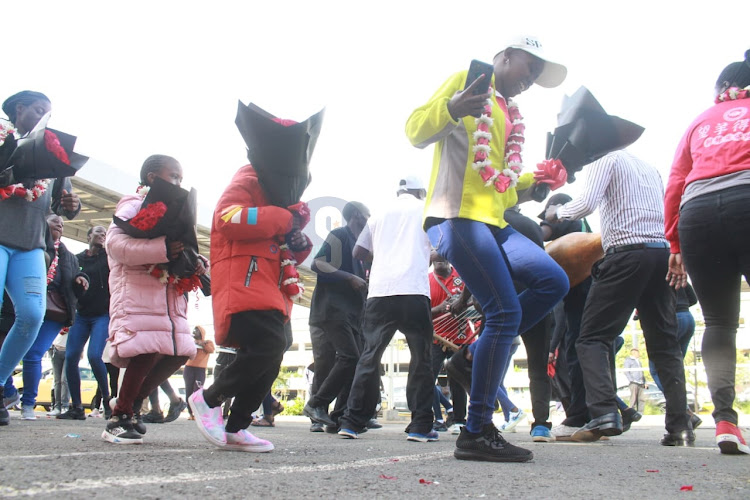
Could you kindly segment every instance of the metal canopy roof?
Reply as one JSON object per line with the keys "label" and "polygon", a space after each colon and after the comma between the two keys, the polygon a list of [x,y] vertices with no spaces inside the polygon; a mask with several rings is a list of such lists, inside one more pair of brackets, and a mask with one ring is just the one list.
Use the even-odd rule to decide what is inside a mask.
{"label": "metal canopy roof", "polygon": [[[82,210],[74,220],[65,220],[63,236],[86,244],[88,229],[95,225],[100,225],[106,228],[110,225],[117,204],[123,195],[113,190],[104,187],[94,182],[76,176],[71,178],[73,188],[81,200]],[[305,287],[305,294],[296,302],[304,306],[309,307],[316,280],[316,274],[304,266],[299,266],[298,270],[302,281]],[[210,228],[199,224],[197,230],[199,252],[210,259]]]}

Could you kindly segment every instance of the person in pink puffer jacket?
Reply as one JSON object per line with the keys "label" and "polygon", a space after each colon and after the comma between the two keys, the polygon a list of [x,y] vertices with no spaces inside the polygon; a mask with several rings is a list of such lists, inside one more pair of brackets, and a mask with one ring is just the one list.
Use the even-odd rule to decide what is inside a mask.
{"label": "person in pink puffer jacket", "polygon": [[[109,282],[111,291],[109,337],[111,362],[121,368],[127,368],[113,411],[113,415],[102,435],[105,441],[120,444],[141,444],[145,428],[139,418],[140,407],[144,398],[196,353],[195,343],[187,319],[187,297],[171,283],[166,284],[150,273],[153,265],[165,263],[178,257],[184,247],[182,242],[168,240],[165,236],[149,239],[133,238],[113,223],[107,233],[106,244],[110,270]],[[141,170],[141,184],[148,187],[157,176],[179,186],[182,180],[182,166],[173,158],[162,155],[153,155],[146,160]],[[137,195],[125,195],[117,205],[115,216],[129,221],[139,212],[147,191],[140,187]],[[196,274],[205,274],[205,268],[200,260]]]}

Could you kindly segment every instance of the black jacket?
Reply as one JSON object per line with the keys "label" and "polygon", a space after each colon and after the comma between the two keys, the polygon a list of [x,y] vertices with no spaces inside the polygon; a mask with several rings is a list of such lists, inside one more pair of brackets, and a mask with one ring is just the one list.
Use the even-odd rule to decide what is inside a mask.
{"label": "black jacket", "polygon": [[96,255],[88,255],[87,250],[77,254],[78,261],[81,271],[87,274],[89,278],[89,288],[78,301],[78,313],[84,316],[91,317],[100,316],[109,313],[110,293],[108,280],[110,272],[106,252],[102,247]]}

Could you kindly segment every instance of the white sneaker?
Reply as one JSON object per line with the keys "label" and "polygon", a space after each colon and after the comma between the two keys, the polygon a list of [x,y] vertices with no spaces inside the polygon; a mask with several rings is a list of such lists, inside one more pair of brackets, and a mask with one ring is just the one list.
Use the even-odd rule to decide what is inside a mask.
{"label": "white sneaker", "polygon": [[224,430],[224,424],[222,412],[222,404],[213,408],[208,406],[203,396],[203,389],[200,389],[192,394],[188,402],[192,410],[195,417],[195,421],[200,431],[208,441],[220,447],[227,445],[227,435]]}
{"label": "white sneaker", "polygon": [[47,416],[54,417],[61,414],[62,413],[60,409],[61,408],[55,407],[50,411],[46,413]]}
{"label": "white sneaker", "polygon": [[89,413],[88,417],[99,418],[101,417],[101,415],[98,409],[96,408],[92,410],[91,409],[90,415]]}
{"label": "white sneaker", "polygon": [[37,418],[35,414],[34,409],[33,407],[23,406],[22,405],[21,414],[21,419],[24,420],[36,420]]}
{"label": "white sneaker", "polygon": [[258,438],[246,430],[241,430],[236,433],[225,433],[226,439],[226,443],[221,449],[259,453],[265,452],[269,452],[274,449],[274,445],[269,441]]}
{"label": "white sneaker", "polygon": [[515,428],[522,420],[526,418],[526,414],[520,408],[518,412],[509,412],[509,420],[502,426],[500,430],[504,432],[515,432]]}
{"label": "white sneaker", "polygon": [[552,428],[550,432],[555,439],[559,441],[572,441],[571,437],[574,433],[580,429],[580,427],[575,427],[561,424]]}
{"label": "white sneaker", "polygon": [[453,435],[459,435],[464,424],[460,424],[456,423],[456,424],[451,425],[448,430]]}

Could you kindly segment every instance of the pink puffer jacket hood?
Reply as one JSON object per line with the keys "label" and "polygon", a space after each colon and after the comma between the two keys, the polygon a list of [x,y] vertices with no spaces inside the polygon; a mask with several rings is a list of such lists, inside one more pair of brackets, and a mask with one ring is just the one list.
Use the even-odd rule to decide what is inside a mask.
{"label": "pink puffer jacket hood", "polygon": [[[168,262],[165,237],[150,239],[140,239],[129,236],[112,223],[106,235],[106,246],[110,271],[109,282],[111,294],[109,334],[111,363],[122,368],[126,367],[130,358],[140,354],[157,353],[168,355],[194,357],[196,353],[195,343],[187,319],[187,300],[183,294],[178,294],[173,285],[165,285],[149,274],[150,265]],[[115,215],[128,221],[137,214],[143,201],[143,197],[136,195],[123,196],[117,206]]]}

